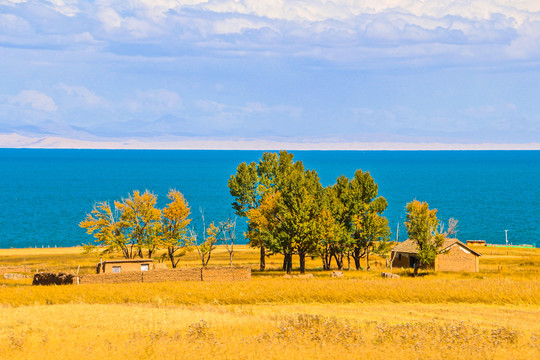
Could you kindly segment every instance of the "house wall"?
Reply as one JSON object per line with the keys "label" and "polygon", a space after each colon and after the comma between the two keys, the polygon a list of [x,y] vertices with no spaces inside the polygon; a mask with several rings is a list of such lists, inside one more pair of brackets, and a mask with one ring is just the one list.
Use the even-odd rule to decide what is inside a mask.
{"label": "house wall", "polygon": [[454,271],[475,272],[479,272],[479,262],[478,256],[474,255],[474,254],[458,245],[453,245],[447,253],[438,255],[435,262],[435,271]]}
{"label": "house wall", "polygon": [[149,266],[149,270],[152,270],[153,268],[152,262],[123,262],[113,263],[103,262],[104,268],[103,272],[106,273],[113,273],[113,266],[121,266],[121,273],[124,272],[131,272],[135,271],[140,272],[141,270],[141,265],[144,264],[148,264]]}
{"label": "house wall", "polygon": [[[410,261],[409,258],[409,254],[403,253],[397,253],[394,258],[394,253],[392,253],[393,260],[392,265],[392,267],[399,268],[409,268]],[[400,260],[400,256],[401,254],[401,258]]]}

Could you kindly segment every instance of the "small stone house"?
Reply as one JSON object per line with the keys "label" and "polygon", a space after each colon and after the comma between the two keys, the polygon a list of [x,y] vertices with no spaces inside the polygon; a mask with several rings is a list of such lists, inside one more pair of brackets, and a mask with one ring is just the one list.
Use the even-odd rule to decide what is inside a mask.
{"label": "small stone house", "polygon": [[[463,243],[456,239],[446,239],[443,244],[441,250],[441,254],[437,255],[433,268],[436,271],[454,271],[475,272],[479,272],[479,258],[481,254],[473,250]],[[392,250],[391,257],[393,267],[411,268],[415,266],[417,260],[418,249],[415,241],[409,239],[399,244]]]}
{"label": "small stone house", "polygon": [[148,271],[153,270],[153,259],[120,259],[116,260],[108,260],[98,263],[97,268],[97,273],[117,273],[141,271]]}

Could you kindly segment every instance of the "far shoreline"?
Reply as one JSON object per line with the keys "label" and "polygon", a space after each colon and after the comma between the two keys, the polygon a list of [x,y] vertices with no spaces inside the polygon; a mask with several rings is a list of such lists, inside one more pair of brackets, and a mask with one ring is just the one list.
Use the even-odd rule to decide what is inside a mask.
{"label": "far shoreline", "polygon": [[189,150],[272,151],[279,150],[302,151],[535,151],[540,150],[540,143],[534,142],[517,144],[513,143],[497,143],[491,142],[471,144],[459,143],[427,142],[377,142],[343,141],[336,139],[307,139],[294,141],[277,139],[250,139],[240,138],[232,139],[210,138],[189,138],[185,137],[171,138],[157,138],[144,140],[138,139],[116,139],[106,140],[99,138],[88,140],[74,139],[52,136],[34,137],[13,134],[0,134],[0,149],[48,149],[93,150]]}

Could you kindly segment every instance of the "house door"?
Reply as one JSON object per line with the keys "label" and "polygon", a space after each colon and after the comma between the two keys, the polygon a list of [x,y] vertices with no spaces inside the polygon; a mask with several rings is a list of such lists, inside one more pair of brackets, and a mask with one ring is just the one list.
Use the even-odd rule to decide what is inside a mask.
{"label": "house door", "polygon": [[414,268],[416,264],[417,260],[415,256],[410,256],[409,259],[409,266],[412,268]]}

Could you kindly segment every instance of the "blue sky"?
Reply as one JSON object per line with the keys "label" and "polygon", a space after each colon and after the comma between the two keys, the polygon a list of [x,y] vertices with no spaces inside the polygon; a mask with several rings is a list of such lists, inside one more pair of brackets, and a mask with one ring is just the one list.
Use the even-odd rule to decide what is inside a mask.
{"label": "blue sky", "polygon": [[41,0],[0,0],[0,134],[15,134],[31,138],[46,136],[95,141],[202,139],[272,139],[295,142],[379,142],[473,144],[522,144],[540,141],[540,2],[536,0],[475,0],[465,1],[423,0],[332,0],[209,0],[125,0],[113,1]]}

